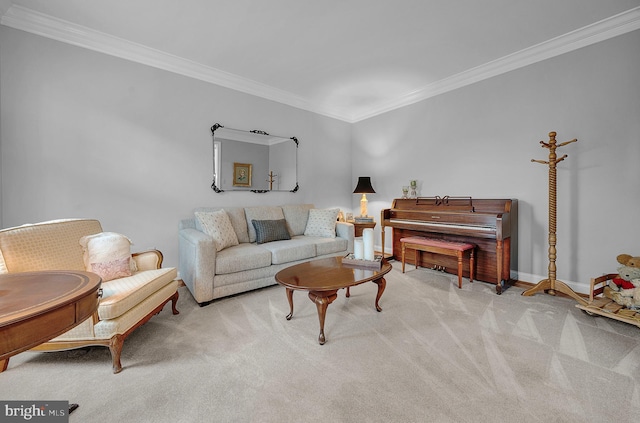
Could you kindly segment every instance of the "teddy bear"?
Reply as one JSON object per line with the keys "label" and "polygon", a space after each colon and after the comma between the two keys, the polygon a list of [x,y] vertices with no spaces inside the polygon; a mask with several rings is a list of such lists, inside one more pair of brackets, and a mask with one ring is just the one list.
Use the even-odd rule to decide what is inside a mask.
{"label": "teddy bear", "polygon": [[616,278],[612,279],[609,286],[613,292],[611,298],[619,304],[631,308],[640,308],[640,275],[640,257],[636,257],[626,254],[617,255],[617,261],[622,265],[618,269],[618,274]]}

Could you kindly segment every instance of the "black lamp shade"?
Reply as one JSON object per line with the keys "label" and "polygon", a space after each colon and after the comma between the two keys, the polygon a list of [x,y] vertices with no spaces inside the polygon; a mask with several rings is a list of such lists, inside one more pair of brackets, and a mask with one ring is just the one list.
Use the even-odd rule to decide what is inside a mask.
{"label": "black lamp shade", "polygon": [[371,178],[369,177],[359,177],[357,185],[353,193],[356,194],[360,194],[375,193],[375,191],[372,186],[371,183]]}

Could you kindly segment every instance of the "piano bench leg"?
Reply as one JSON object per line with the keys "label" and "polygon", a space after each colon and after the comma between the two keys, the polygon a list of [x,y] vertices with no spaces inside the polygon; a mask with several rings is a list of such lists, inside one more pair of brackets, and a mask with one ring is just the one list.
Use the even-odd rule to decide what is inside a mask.
{"label": "piano bench leg", "polygon": [[[475,274],[475,246],[468,245],[465,249],[447,248],[440,245],[427,245],[424,243],[408,243],[409,248],[414,249],[415,257],[415,267],[418,269],[421,251],[439,254],[443,254],[457,258],[458,289],[462,289],[463,267],[463,261],[467,252],[469,252],[469,279],[472,284]],[[401,242],[401,250],[402,272],[405,273],[405,264],[407,243],[402,241]],[[434,268],[442,267],[444,271],[444,266],[436,266]]]}
{"label": "piano bench leg", "polygon": [[469,273],[469,279],[470,283],[473,283],[474,275],[474,266],[475,262],[474,251],[475,248],[471,248],[471,249],[463,251],[457,251],[458,267],[458,276],[459,288],[463,287],[462,286],[463,259],[464,257],[465,251],[469,251],[469,266],[470,264]]}
{"label": "piano bench leg", "polygon": [[474,273],[475,261],[474,252],[475,248],[474,248],[470,250],[470,282],[473,283],[474,277]]}
{"label": "piano bench leg", "polygon": [[458,286],[460,290],[462,287],[462,274],[463,258],[463,254],[462,250],[457,252],[458,276]]}

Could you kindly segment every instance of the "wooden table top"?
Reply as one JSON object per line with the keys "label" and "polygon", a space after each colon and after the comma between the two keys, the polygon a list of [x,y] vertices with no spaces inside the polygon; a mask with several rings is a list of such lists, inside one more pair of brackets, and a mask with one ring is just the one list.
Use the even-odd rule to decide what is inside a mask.
{"label": "wooden table top", "polygon": [[391,270],[392,266],[384,259],[380,270],[342,264],[342,257],[330,257],[306,262],[289,267],[282,270],[276,274],[275,278],[278,283],[286,287],[293,289],[300,289],[312,291],[329,291],[344,288],[379,279]]}
{"label": "wooden table top", "polygon": [[29,272],[0,275],[0,360],[4,359],[54,338],[82,322],[97,310],[99,290],[102,280],[97,274],[87,272],[50,271]]}

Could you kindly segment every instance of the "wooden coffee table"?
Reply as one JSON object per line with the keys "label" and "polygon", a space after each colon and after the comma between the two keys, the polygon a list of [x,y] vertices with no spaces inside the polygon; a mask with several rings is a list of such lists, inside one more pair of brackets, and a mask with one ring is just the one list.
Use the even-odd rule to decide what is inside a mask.
{"label": "wooden coffee table", "polygon": [[98,309],[101,279],[98,275],[89,272],[49,271],[6,274],[0,275],[0,372],[6,370],[10,357],[34,347],[64,333],[90,317]]}
{"label": "wooden coffee table", "polygon": [[375,306],[378,313],[382,310],[378,303],[385,289],[386,282],[383,276],[389,272],[393,267],[384,259],[380,270],[342,264],[342,257],[331,257],[298,264],[282,270],[275,275],[276,282],[285,287],[288,301],[290,306],[290,312],[286,317],[287,321],[293,317],[293,290],[306,290],[311,301],[316,304],[320,326],[320,332],[318,340],[321,345],[325,343],[324,325],[327,307],[337,298],[337,291],[347,287],[347,297],[349,297],[349,288],[370,281],[379,285],[375,302]]}

